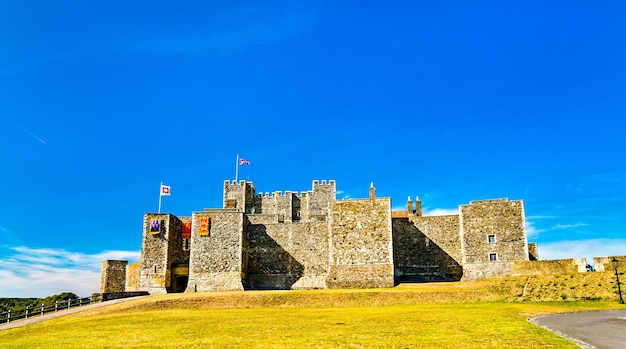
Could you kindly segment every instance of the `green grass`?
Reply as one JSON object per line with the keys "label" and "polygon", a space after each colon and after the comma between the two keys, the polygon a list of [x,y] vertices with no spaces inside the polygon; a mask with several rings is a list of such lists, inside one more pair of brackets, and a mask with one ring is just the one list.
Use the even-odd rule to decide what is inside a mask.
{"label": "green grass", "polygon": [[[509,347],[542,348],[546,347],[577,348],[574,344],[528,322],[530,316],[577,311],[625,308],[611,300],[562,301],[536,302],[516,295],[528,280],[507,278],[477,282],[422,284],[405,285],[391,289],[358,290],[261,291],[178,294],[152,297],[88,311],[15,329],[0,331],[0,348],[417,348],[460,348]],[[576,291],[558,284],[558,292]],[[548,280],[541,279],[536,284],[547,288]],[[551,289],[546,295],[553,297]]]}

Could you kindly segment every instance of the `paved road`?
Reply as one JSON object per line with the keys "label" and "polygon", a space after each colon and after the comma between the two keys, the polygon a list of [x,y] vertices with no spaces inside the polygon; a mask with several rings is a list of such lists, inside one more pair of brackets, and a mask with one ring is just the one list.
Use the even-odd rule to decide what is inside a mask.
{"label": "paved road", "polygon": [[75,307],[68,309],[49,313],[41,316],[37,316],[31,317],[27,319],[18,320],[8,323],[0,324],[0,331],[3,330],[19,327],[43,321],[50,319],[59,317],[87,310],[111,305],[133,300],[144,298],[149,296],[140,296],[136,297],[133,297],[111,300],[103,302],[80,306]]}
{"label": "paved road", "polygon": [[626,310],[616,310],[612,311],[595,311],[552,315],[533,318],[530,321],[575,342],[577,344],[584,348],[606,348],[608,349],[617,348],[621,349],[626,348]]}

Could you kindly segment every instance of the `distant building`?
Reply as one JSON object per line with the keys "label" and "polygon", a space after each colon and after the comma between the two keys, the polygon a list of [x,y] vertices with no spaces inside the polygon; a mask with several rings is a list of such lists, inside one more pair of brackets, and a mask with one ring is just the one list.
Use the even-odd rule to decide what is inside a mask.
{"label": "distant building", "polygon": [[392,211],[390,198],[377,198],[373,184],[367,199],[336,200],[336,181],[313,181],[312,190],[300,193],[291,192],[257,193],[252,182],[235,182],[225,181],[223,208],[202,210],[183,217],[160,213],[144,213],[141,261],[123,268],[119,261],[105,261],[100,292],[147,291],[152,294],[257,289],[291,289],[391,287],[400,282],[452,281],[481,279],[512,274],[513,263],[537,259],[537,245],[527,243],[523,202],[504,199],[476,201],[460,206],[458,215],[422,217],[421,201],[408,199],[406,211]]}

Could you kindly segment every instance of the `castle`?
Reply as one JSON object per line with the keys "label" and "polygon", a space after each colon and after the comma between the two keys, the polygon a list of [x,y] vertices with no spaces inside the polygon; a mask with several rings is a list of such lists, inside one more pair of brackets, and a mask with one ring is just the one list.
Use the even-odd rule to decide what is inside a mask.
{"label": "castle", "polygon": [[252,181],[224,181],[223,208],[198,211],[187,217],[179,217],[165,213],[144,213],[141,260],[128,266],[127,261],[104,261],[100,292],[146,291],[152,294],[259,289],[295,289],[391,287],[401,282],[448,281],[471,280],[515,274],[516,264],[538,259],[536,245],[527,242],[523,201],[502,199],[475,201],[459,206],[459,214],[443,216],[422,216],[421,200],[409,198],[405,211],[392,211],[391,198],[378,198],[373,183],[369,189],[369,197],[364,199],[336,200],[336,181],[313,181],[311,190],[300,193],[293,192],[257,193]]}

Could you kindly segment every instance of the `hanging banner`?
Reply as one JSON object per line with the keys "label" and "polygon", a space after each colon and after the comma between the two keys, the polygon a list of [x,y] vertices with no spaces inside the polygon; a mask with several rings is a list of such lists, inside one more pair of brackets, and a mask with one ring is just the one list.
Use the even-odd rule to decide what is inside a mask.
{"label": "hanging banner", "polygon": [[198,235],[201,236],[209,236],[210,218],[208,217],[199,217],[199,223],[200,223],[198,231]]}
{"label": "hanging banner", "polygon": [[161,226],[162,224],[161,220],[151,220],[150,227],[150,233],[153,234],[159,234],[161,230]]}
{"label": "hanging banner", "polygon": [[182,224],[182,232],[181,234],[182,238],[186,239],[190,239],[191,237],[191,226],[192,222],[190,221],[183,221]]}

